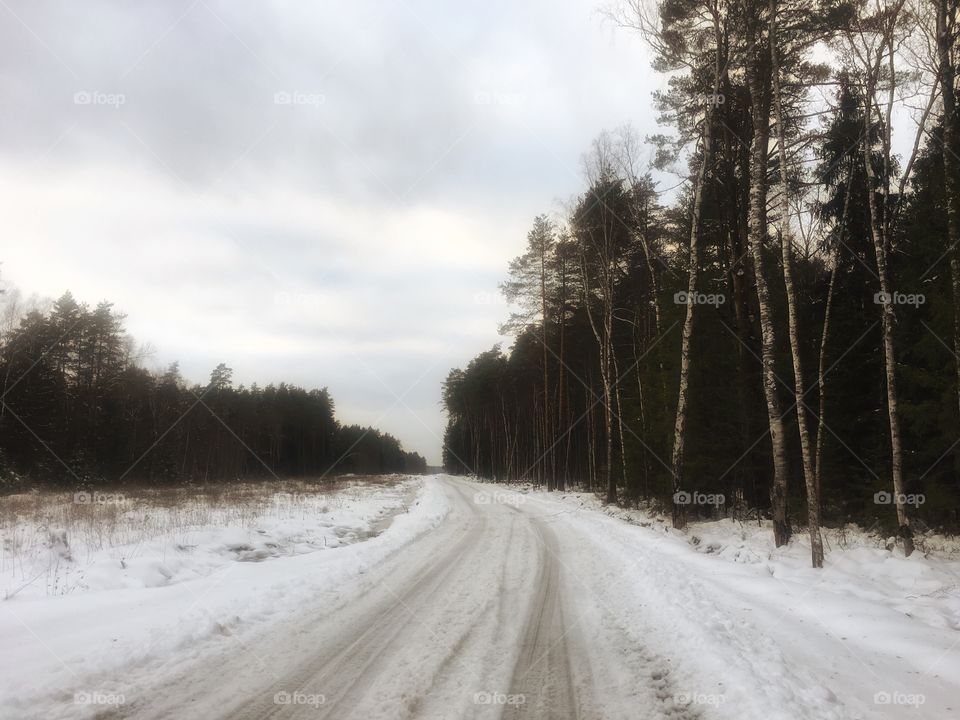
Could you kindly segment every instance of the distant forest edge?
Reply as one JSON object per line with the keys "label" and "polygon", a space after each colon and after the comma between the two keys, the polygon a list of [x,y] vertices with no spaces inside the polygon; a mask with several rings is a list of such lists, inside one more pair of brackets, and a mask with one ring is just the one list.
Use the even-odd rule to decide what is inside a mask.
{"label": "distant forest edge", "polygon": [[[960,2],[872,3],[850,0],[623,0],[611,12],[617,25],[639,31],[655,55],[654,68],[670,79],[654,105],[676,135],[638,138],[629,128],[601,134],[585,156],[585,190],[562,214],[535,218],[525,253],[513,261],[503,291],[521,309],[504,328],[517,338],[509,354],[496,347],[449,374],[442,393],[448,420],[443,453],[447,470],[498,480],[530,480],[558,489],[573,485],[603,491],[608,502],[645,500],[660,505],[680,528],[689,516],[762,514],[771,520],[777,547],[789,541],[794,523],[807,526],[815,567],[824,561],[819,525],[856,521],[895,533],[908,556],[914,547],[914,528],[960,528],[960,117],[957,110]],[[913,147],[907,159],[893,154],[892,119],[912,105],[924,107],[902,126]],[[667,203],[651,172],[668,168],[687,178],[675,200]]]}
{"label": "distant forest edge", "polygon": [[309,390],[287,384],[233,387],[232,369],[221,363],[212,372],[207,386],[187,384],[175,362],[159,375],[142,367],[135,343],[124,331],[124,317],[104,301],[92,309],[65,293],[46,313],[34,309],[24,314],[16,297],[4,303],[4,330],[0,338],[0,479],[0,490],[32,486],[115,486],[127,483],[161,484],[350,473],[425,473],[427,461],[417,453],[405,451],[397,439],[376,429],[340,424],[335,417],[334,402],[326,388]]}

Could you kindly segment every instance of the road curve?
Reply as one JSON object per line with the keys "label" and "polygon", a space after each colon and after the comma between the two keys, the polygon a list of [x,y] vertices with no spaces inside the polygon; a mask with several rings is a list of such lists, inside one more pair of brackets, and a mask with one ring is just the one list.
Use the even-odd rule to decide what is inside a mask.
{"label": "road curve", "polygon": [[312,718],[338,720],[476,718],[603,718],[595,694],[611,690],[597,685],[580,619],[568,604],[567,595],[589,596],[564,567],[555,529],[547,512],[510,499],[523,498],[451,478],[437,478],[452,507],[448,516],[436,529],[424,534],[376,566],[366,569],[365,591],[344,597],[338,608],[309,607],[236,645],[236,652],[210,663],[204,656],[185,661],[174,682],[153,688],[143,686],[123,709],[122,717],[142,719],[191,718],[247,720]]}

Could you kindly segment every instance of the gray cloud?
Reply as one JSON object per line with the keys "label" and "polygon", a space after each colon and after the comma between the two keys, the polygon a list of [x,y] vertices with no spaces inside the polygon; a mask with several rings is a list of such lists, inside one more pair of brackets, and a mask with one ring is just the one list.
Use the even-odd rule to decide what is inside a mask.
{"label": "gray cloud", "polygon": [[495,329],[507,312],[496,292],[510,258],[521,251],[530,219],[581,188],[577,159],[599,130],[632,121],[644,132],[653,130],[648,98],[653,82],[640,42],[601,23],[592,0],[473,3],[400,1],[228,3],[209,0],[138,4],[101,1],[29,3],[9,1],[0,30],[0,192],[6,200],[3,277],[27,291],[56,295],[69,288],[83,300],[111,299],[127,313],[131,332],[156,346],[156,363],[180,359],[188,376],[199,381],[220,359],[231,363],[240,382],[290,380],[308,386],[330,386],[345,421],[373,422],[426,371],[422,381],[379,424],[437,463],[443,424],[438,385],[449,369],[500,340]]}

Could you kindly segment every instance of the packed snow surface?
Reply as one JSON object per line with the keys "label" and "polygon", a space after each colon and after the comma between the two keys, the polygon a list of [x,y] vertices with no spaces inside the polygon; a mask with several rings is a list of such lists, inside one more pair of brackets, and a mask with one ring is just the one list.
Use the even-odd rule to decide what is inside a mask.
{"label": "packed snow surface", "polygon": [[769,528],[727,520],[693,524],[681,533],[646,512],[605,508],[589,493],[557,494],[433,475],[336,492],[306,511],[258,513],[253,520],[229,514],[187,532],[178,524],[177,537],[144,535],[128,545],[81,543],[61,527],[6,526],[3,543],[18,550],[0,567],[7,598],[0,613],[0,718],[20,718],[509,718],[840,719],[960,717],[960,558],[948,539],[908,558],[862,531],[829,532],[826,568],[809,569],[809,550],[800,534],[786,548],[773,548]]}

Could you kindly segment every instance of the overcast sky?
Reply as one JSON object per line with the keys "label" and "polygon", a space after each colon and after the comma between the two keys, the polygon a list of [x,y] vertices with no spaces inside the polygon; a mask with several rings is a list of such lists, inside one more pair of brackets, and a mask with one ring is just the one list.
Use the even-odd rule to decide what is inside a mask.
{"label": "overcast sky", "polygon": [[158,3],[3,1],[0,28],[0,204],[5,237],[0,257],[4,284],[52,298],[69,289],[81,301],[111,300],[127,315],[130,333],[157,349],[148,364],[159,367],[179,359],[186,378],[202,383],[221,360],[235,369],[235,382],[286,382],[331,389],[341,421],[376,425],[439,464],[444,420],[439,404],[440,384],[449,370],[500,341],[496,327],[507,315],[497,289],[511,258],[522,251],[531,219],[581,190],[580,155],[599,132],[630,122],[643,134],[655,131],[650,92],[661,84],[638,37],[614,28],[597,13],[598,0],[449,2],[410,0],[233,3],[213,0],[168,0]]}

